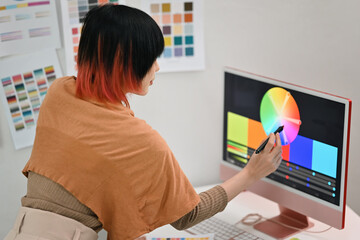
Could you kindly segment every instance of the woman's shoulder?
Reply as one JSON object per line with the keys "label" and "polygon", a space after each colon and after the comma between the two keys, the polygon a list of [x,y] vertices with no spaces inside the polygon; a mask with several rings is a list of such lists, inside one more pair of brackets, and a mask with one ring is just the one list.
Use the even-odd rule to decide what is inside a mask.
{"label": "woman's shoulder", "polygon": [[50,86],[46,95],[57,95],[57,96],[62,93],[66,93],[75,94],[76,88],[76,80],[74,76],[66,76],[64,77],[58,78],[52,82]]}
{"label": "woman's shoulder", "polygon": [[167,151],[169,150],[168,146],[166,142],[157,130],[156,130],[146,122],[146,121],[136,117],[131,117],[129,123],[130,123],[129,127],[129,131],[131,128],[132,136],[133,136],[140,141],[149,145],[153,150],[158,151]]}
{"label": "woman's shoulder", "polygon": [[75,87],[76,83],[76,78],[73,76],[63,76],[65,77],[56,78],[58,79],[54,80],[50,86],[50,89],[62,87],[67,86],[71,86]]}

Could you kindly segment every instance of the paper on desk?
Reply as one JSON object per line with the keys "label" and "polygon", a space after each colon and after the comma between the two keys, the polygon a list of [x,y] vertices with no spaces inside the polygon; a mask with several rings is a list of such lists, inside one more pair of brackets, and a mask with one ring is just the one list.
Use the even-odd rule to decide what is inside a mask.
{"label": "paper on desk", "polygon": [[176,234],[156,236],[155,235],[151,236],[146,236],[146,240],[164,240],[162,239],[171,240],[214,240],[214,234],[208,233],[209,234],[193,235],[188,234],[184,233],[186,234]]}

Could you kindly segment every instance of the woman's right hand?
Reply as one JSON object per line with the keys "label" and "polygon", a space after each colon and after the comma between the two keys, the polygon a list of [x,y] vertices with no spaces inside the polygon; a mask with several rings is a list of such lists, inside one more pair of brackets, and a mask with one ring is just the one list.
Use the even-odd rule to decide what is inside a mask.
{"label": "woman's right hand", "polygon": [[270,133],[269,140],[262,152],[258,154],[254,153],[250,158],[250,159],[245,167],[235,175],[223,183],[221,185],[227,193],[228,201],[229,201],[235,197],[241,192],[253,184],[253,183],[275,171],[279,166],[281,162],[282,158],[281,154],[282,154],[281,142],[279,134],[274,135],[274,133]]}
{"label": "woman's right hand", "polygon": [[276,170],[279,166],[281,162],[282,158],[282,149],[280,137],[279,133],[275,134],[271,133],[269,137],[269,140],[264,149],[258,155],[254,152],[246,166],[243,170],[248,171],[249,176],[255,180],[255,181],[260,179],[270,174]]}

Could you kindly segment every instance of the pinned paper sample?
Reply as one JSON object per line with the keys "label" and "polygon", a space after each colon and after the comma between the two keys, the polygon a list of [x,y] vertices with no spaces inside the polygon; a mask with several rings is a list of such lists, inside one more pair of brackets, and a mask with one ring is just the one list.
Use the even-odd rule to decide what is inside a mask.
{"label": "pinned paper sample", "polygon": [[142,0],[142,8],[157,22],[163,33],[165,46],[164,52],[158,60],[160,67],[160,72],[184,71],[201,70],[205,68],[204,46],[203,31],[203,1],[201,0],[186,1],[182,0]]}
{"label": "pinned paper sample", "polygon": [[38,51],[47,48],[60,48],[61,45],[56,10],[55,5],[55,1],[33,0],[4,0],[0,2],[0,57],[15,54],[20,54],[32,51]]}
{"label": "pinned paper sample", "polygon": [[16,149],[27,147],[32,145],[34,140],[35,134],[36,122],[38,117],[40,106],[47,92],[49,87],[54,80],[62,76],[61,71],[55,50],[44,50],[44,51],[31,54],[13,57],[0,61],[0,79],[1,83],[0,90],[0,97],[4,107],[13,141]]}
{"label": "pinned paper sample", "polygon": [[63,25],[64,42],[66,65],[66,75],[77,75],[76,65],[76,61],[81,31],[85,16],[90,9],[101,4],[111,3],[112,4],[125,4],[125,0],[94,0],[90,1],[76,0],[61,0],[62,19]]}

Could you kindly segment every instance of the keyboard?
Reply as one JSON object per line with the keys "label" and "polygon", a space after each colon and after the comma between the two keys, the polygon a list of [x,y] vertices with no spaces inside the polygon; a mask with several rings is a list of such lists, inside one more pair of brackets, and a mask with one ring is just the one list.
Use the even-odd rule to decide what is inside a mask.
{"label": "keyboard", "polygon": [[192,234],[201,234],[214,233],[215,235],[215,240],[265,240],[263,239],[243,230],[233,225],[214,217],[208,219],[203,221],[196,225],[186,230],[188,232]]}

